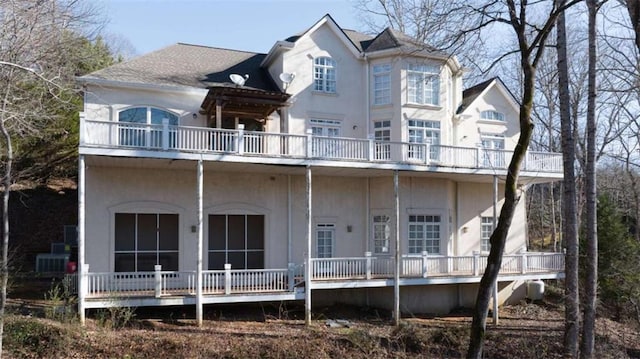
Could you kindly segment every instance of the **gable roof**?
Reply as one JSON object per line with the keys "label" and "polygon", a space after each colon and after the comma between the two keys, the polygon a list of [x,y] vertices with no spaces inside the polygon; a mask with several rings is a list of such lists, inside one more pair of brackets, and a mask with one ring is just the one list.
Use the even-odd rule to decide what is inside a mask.
{"label": "gable roof", "polygon": [[236,86],[230,82],[229,74],[236,73],[242,75],[249,74],[245,87],[269,91],[279,91],[273,80],[266,71],[259,66],[266,54],[178,43],[133,59],[125,62],[114,65],[78,78],[79,81],[86,83],[108,81],[142,84],[200,88],[205,89],[212,86]]}
{"label": "gable roof", "polygon": [[502,89],[508,100],[513,106],[517,108],[518,102],[513,94],[499,77],[494,77],[468,88],[463,91],[463,98],[461,104],[455,113],[460,114],[466,110],[474,101],[488,90],[491,86],[495,85],[499,85]]}
{"label": "gable roof", "polygon": [[394,29],[388,27],[377,35],[370,43],[365,50],[367,53],[390,49],[400,49],[409,52],[426,53],[441,56],[449,56],[443,52],[435,48],[424,43],[422,43],[403,33]]}

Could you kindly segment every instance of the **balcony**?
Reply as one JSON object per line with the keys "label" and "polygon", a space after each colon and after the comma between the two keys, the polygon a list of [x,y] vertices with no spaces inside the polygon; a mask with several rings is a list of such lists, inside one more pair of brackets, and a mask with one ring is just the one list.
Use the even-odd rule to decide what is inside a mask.
{"label": "balcony", "polygon": [[[176,158],[177,154],[185,155],[212,156],[212,160],[236,161],[241,158],[245,162],[295,164],[312,164],[320,162],[356,164],[364,168],[391,168],[398,169],[435,168],[439,167],[455,169],[486,170],[507,170],[512,152],[507,150],[502,150],[416,143],[378,141],[371,139],[363,139],[274,133],[195,127],[112,122],[80,119],[80,154],[113,154],[113,151],[99,151],[103,149],[125,151],[122,155],[143,157],[153,152],[155,158]],[[528,151],[521,168],[524,172],[555,174],[562,174],[562,154]]]}

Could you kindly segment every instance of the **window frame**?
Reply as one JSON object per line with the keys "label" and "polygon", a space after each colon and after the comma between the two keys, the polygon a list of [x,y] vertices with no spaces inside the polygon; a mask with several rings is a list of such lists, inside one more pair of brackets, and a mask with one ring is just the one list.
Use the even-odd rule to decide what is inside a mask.
{"label": "window frame", "polygon": [[[331,223],[324,222],[316,224],[314,233],[315,237],[315,250],[316,258],[333,258],[335,254],[336,234],[336,223]],[[319,232],[326,232],[331,233],[330,240],[330,244],[324,243],[320,244],[319,237]],[[326,249],[328,246],[328,256],[326,256],[327,253]],[[323,248],[321,251],[321,247]]]}
{"label": "window frame", "polygon": [[[414,255],[426,251],[431,255],[440,255],[443,236],[444,225],[442,220],[443,216],[440,214],[410,214],[408,218],[407,239],[408,237],[408,253]],[[437,238],[435,237],[428,238],[427,233],[435,234],[434,228],[437,227]]]}
{"label": "window frame", "polygon": [[[409,119],[407,125],[407,139],[410,144],[418,144],[416,145],[409,145],[409,151],[408,155],[410,159],[414,159],[425,160],[424,151],[424,144],[430,144],[429,157],[430,160],[439,160],[442,130],[440,121],[433,120],[413,119]],[[419,142],[416,140],[422,140]]]}
{"label": "window frame", "polygon": [[[170,148],[175,148],[177,143],[177,133],[176,128],[180,123],[180,116],[176,113],[160,107],[144,105],[137,105],[120,109],[116,114],[118,125],[118,136],[119,144],[124,146],[162,148],[165,145]],[[126,111],[135,111],[144,110],[144,122],[138,121],[127,121],[121,117]],[[168,119],[169,135],[168,139],[169,143],[163,145],[164,118]],[[158,117],[154,116],[154,112],[161,115],[170,115],[167,117],[160,117],[158,122]]]}
{"label": "window frame", "polygon": [[[217,270],[212,267],[211,255],[223,253],[225,258],[223,265],[231,262],[230,255],[237,254],[243,254],[244,258],[244,267],[231,267],[234,269],[264,269],[266,256],[266,232],[267,220],[265,214],[256,214],[246,213],[240,214],[224,213],[216,213],[207,215],[207,252],[207,268],[210,270]],[[224,249],[212,248],[211,242],[212,240],[212,219],[216,216],[220,216],[224,217],[225,228]],[[230,217],[243,217],[243,222],[244,226],[243,230],[244,240],[243,238],[242,248],[232,248],[238,243],[230,244],[230,227],[229,223]],[[249,217],[260,217],[262,221],[262,232],[261,237],[262,239],[261,248],[250,248],[249,228]],[[253,266],[249,266],[249,256],[253,254],[262,254],[262,259],[257,268]],[[218,270],[223,268],[217,268]]]}
{"label": "window frame", "polygon": [[337,94],[337,62],[329,56],[314,57],[313,64],[313,79],[314,83],[313,88],[315,92],[331,94]]}
{"label": "window frame", "polygon": [[[142,212],[116,212],[114,213],[113,256],[114,272],[146,272],[153,271],[153,269],[143,271],[139,269],[139,256],[144,255],[155,254],[156,257],[155,262],[156,265],[160,264],[162,255],[175,255],[175,268],[169,268],[163,267],[162,270],[175,271],[179,270],[180,260],[180,213],[170,213],[158,212],[154,213]],[[118,219],[121,215],[134,216],[134,221],[133,248],[118,249],[119,243],[118,235],[120,231],[118,227]],[[156,220],[155,226],[155,249],[141,249],[141,232],[144,228],[140,228],[140,216],[155,216]],[[170,249],[162,248],[161,237],[162,237],[161,228],[161,216],[175,216],[176,225],[175,249],[171,248]],[[118,257],[123,255],[133,255],[134,265],[133,271],[118,270]]]}
{"label": "window frame", "polygon": [[485,110],[480,112],[480,119],[484,121],[489,121],[502,122],[500,123],[506,122],[506,119],[505,114],[496,110]]}
{"label": "window frame", "polygon": [[391,98],[391,72],[392,68],[390,63],[381,64],[373,65],[372,74],[373,72],[373,79],[372,83],[373,87],[373,104],[378,106],[381,105],[387,105],[392,103]]}
{"label": "window frame", "polygon": [[409,63],[406,70],[407,94],[407,103],[416,105],[441,106],[440,96],[441,83],[440,75],[442,66],[436,65]]}
{"label": "window frame", "polygon": [[489,239],[495,229],[494,224],[494,220],[493,216],[481,216],[480,237],[480,252],[486,252],[490,251],[490,243]]}
{"label": "window frame", "polygon": [[[391,235],[392,229],[391,216],[385,213],[381,213],[377,214],[373,214],[371,221],[372,229],[373,253],[377,255],[391,255],[391,250],[390,246],[391,244]],[[384,237],[379,238],[380,233]],[[383,221],[379,221],[376,219],[383,219]],[[384,250],[386,247],[386,251]]]}

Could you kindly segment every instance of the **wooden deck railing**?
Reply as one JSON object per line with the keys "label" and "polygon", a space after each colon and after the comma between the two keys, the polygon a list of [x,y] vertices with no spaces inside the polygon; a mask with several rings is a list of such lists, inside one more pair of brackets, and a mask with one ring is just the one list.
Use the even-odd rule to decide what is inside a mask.
{"label": "wooden deck railing", "polygon": [[[337,161],[351,161],[469,168],[506,169],[511,157],[511,151],[501,150],[416,143],[379,141],[372,139],[365,139],[273,133],[182,126],[171,126],[167,123],[158,125],[87,120],[81,117],[80,128],[80,145],[85,146],[125,149],[137,149],[184,152],[233,154],[243,156],[254,156],[290,159],[317,159]],[[523,171],[558,173],[562,173],[562,157],[560,153],[528,152],[522,166]]]}
{"label": "wooden deck railing", "polygon": [[[112,296],[118,297],[151,296],[159,297],[182,295],[196,295],[196,271],[164,271],[157,265],[154,272],[91,272],[87,274],[88,297],[102,298]],[[248,269],[232,270],[230,265],[225,265],[225,270],[204,270],[202,276],[203,294],[210,295],[293,292],[304,282],[304,266],[291,263],[286,269]],[[333,258],[311,258],[311,281],[338,281],[367,280],[383,278],[394,278],[395,262],[393,257],[375,257],[368,253],[363,257]],[[431,256],[424,253],[420,255],[403,255],[401,259],[401,278],[414,278],[480,276],[486,266],[486,257],[478,254],[471,256]],[[564,255],[560,253],[528,253],[504,255],[500,274],[526,274],[562,272],[564,268]],[[73,274],[65,278],[71,290],[76,290],[77,275]]]}

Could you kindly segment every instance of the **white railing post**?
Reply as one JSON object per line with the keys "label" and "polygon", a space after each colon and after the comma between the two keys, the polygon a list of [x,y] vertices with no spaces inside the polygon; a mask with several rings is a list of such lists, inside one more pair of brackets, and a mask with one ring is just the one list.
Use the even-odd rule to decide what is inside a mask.
{"label": "white railing post", "polygon": [[368,135],[369,155],[368,157],[369,161],[373,161],[377,159],[378,157],[376,151],[376,145],[374,141],[374,135],[370,134]]}
{"label": "white railing post", "polygon": [[482,157],[483,155],[481,146],[478,146],[476,149],[477,152],[476,157],[476,168],[480,168],[483,163]]}
{"label": "white railing post", "polygon": [[521,257],[521,274],[523,274],[527,273],[528,267],[528,263],[526,247],[521,250],[522,259]]}
{"label": "white railing post", "polygon": [[245,142],[244,129],[245,125],[243,124],[238,124],[238,137],[237,146],[236,152],[241,156],[244,152],[244,147],[245,149],[244,142]]}
{"label": "white railing post", "polygon": [[85,267],[80,271],[79,276],[79,281],[80,288],[78,289],[79,295],[80,296],[82,296],[82,301],[87,294],[91,294],[96,289],[91,286],[90,287],[89,274],[89,264],[85,263],[83,267]]}
{"label": "white railing post", "polygon": [[427,278],[428,274],[427,275],[428,269],[428,251],[423,251],[422,254],[422,276],[423,278]]}
{"label": "white railing post", "polygon": [[85,125],[86,117],[85,112],[80,112],[79,115],[79,144],[80,146],[85,145],[86,141],[86,123]]}
{"label": "white railing post", "polygon": [[169,148],[169,119],[167,118],[163,118],[162,121],[162,149],[164,150],[168,150]]}
{"label": "white railing post", "polygon": [[224,280],[225,286],[224,290],[226,295],[230,294],[231,292],[231,264],[224,264],[225,275]]}
{"label": "white railing post", "polygon": [[478,276],[479,274],[479,268],[480,262],[479,264],[480,258],[480,252],[478,251],[473,251],[473,274],[474,276]]}
{"label": "white railing post", "polygon": [[531,170],[528,167],[528,160],[530,156],[530,151],[526,151],[523,161],[522,169],[525,171]]}
{"label": "white railing post", "polygon": [[295,263],[288,263],[288,288],[290,292],[293,292],[294,291],[295,279]]}
{"label": "white railing post", "polygon": [[308,158],[313,157],[313,140],[312,129],[307,129],[306,132],[306,157]]}
{"label": "white railing post", "polygon": [[431,154],[430,156],[431,148],[431,143],[427,142],[425,145],[425,164],[427,164],[431,163]]}
{"label": "white railing post", "polygon": [[154,268],[154,272],[155,296],[156,298],[160,298],[162,293],[162,278],[161,274],[162,266],[160,265],[155,265]]}
{"label": "white railing post", "polygon": [[365,267],[366,279],[369,280],[372,278],[372,254],[370,251],[366,251],[368,252],[365,252],[365,258],[366,262]]}

